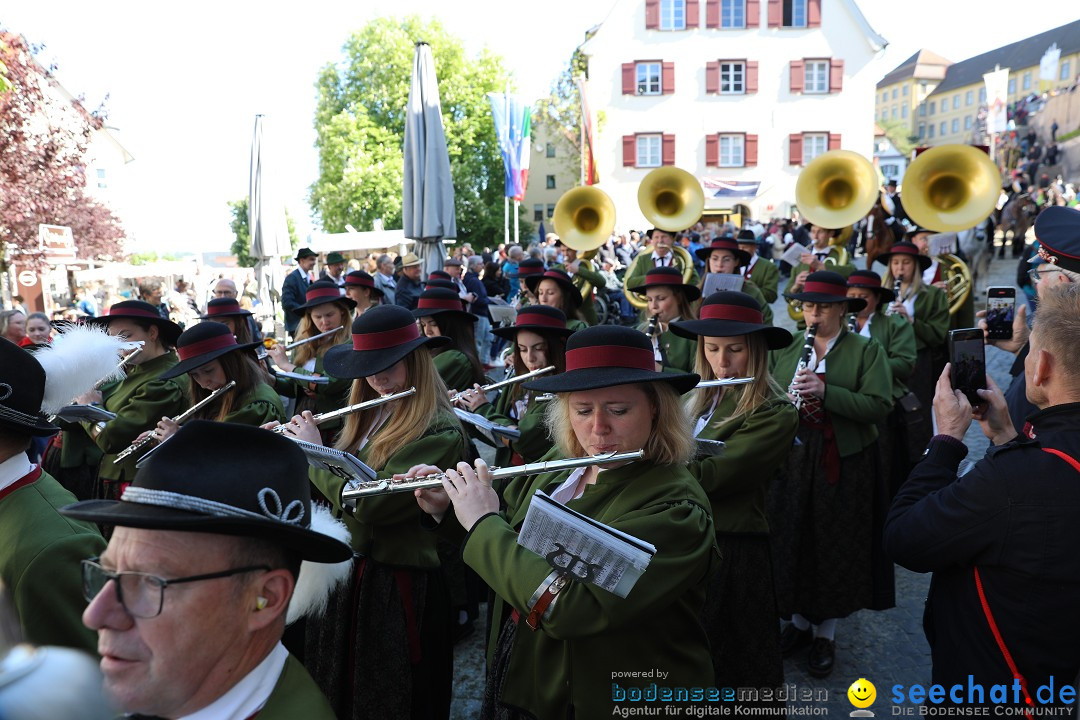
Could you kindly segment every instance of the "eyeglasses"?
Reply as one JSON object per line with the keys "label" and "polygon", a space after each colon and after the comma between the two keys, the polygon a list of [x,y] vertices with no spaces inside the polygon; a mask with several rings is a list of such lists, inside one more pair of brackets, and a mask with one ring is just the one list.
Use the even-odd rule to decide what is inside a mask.
{"label": "eyeglasses", "polygon": [[99,557],[82,561],[82,577],[84,598],[91,603],[102,591],[110,580],[114,581],[119,602],[131,616],[139,618],[152,618],[158,616],[162,611],[165,587],[172,585],[228,577],[248,572],[272,570],[269,566],[248,566],[215,573],[205,574],[173,579],[165,579],[151,574],[139,572],[112,572],[105,569],[98,563]]}
{"label": "eyeglasses", "polygon": [[1037,284],[1044,278],[1040,277],[1044,274],[1054,272],[1060,272],[1060,269],[1056,268],[1050,268],[1041,270],[1036,268],[1033,268],[1028,271],[1028,275],[1032,283],[1033,284]]}

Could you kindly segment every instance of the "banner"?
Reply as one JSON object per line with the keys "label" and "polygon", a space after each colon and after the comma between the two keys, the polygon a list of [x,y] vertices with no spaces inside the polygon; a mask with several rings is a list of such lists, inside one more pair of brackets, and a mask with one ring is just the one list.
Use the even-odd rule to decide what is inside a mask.
{"label": "banner", "polygon": [[529,106],[525,104],[516,96],[504,93],[487,93],[491,108],[500,151],[504,162],[505,196],[521,201],[526,191],[531,152],[531,112]]}
{"label": "banner", "polygon": [[1045,52],[1040,61],[1039,79],[1053,82],[1057,79],[1058,65],[1060,59],[1061,51],[1054,42]]}
{"label": "banner", "polygon": [[593,126],[590,107],[587,100],[584,77],[577,80],[581,103],[582,123],[582,139],[583,185],[593,185],[599,182],[595,158]]}
{"label": "banner", "polygon": [[987,133],[998,133],[1005,132],[1007,128],[1007,113],[1009,69],[1004,67],[983,75],[986,89],[987,119]]}
{"label": "banner", "polygon": [[757,196],[760,186],[760,181],[729,180],[706,177],[701,180],[704,192],[707,198],[712,198],[736,200],[751,200]]}

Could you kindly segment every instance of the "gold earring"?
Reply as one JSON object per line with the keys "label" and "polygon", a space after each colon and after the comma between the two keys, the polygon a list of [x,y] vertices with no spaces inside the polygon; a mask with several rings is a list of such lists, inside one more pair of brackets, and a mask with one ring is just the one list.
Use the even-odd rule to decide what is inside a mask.
{"label": "gold earring", "polygon": [[263,610],[267,606],[268,602],[267,598],[259,596],[256,600],[256,610],[259,611]]}

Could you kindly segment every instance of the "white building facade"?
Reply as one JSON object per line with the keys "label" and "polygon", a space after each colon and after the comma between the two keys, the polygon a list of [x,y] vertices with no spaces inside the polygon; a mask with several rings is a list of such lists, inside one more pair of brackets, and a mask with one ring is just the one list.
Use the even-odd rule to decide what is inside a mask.
{"label": "white building facade", "polygon": [[648,227],[637,203],[638,184],[653,167],[673,165],[693,173],[706,191],[706,219],[725,219],[728,213],[749,210],[755,219],[787,216],[793,208],[795,182],[804,164],[827,150],[843,148],[871,157],[874,145],[874,122],[867,109],[873,107],[876,78],[865,71],[868,64],[887,42],[871,28],[853,0],[619,0],[607,19],[581,47],[589,60],[588,101],[604,117],[596,133],[596,153],[600,185],[616,202],[618,230]]}

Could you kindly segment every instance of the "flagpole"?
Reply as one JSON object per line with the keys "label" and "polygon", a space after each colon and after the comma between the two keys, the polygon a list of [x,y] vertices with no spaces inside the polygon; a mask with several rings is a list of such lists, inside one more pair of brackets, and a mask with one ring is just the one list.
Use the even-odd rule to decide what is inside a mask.
{"label": "flagpole", "polygon": [[514,243],[519,245],[519,216],[520,214],[519,209],[520,203],[515,197],[514,204]]}
{"label": "flagpole", "polygon": [[509,197],[504,195],[504,245],[509,246]]}
{"label": "flagpole", "polygon": [[580,178],[579,185],[585,185],[585,168],[586,158],[585,160],[586,147],[585,110],[581,90],[581,79],[579,76],[578,84],[579,103],[581,107],[580,115],[581,119],[579,126],[580,135],[579,139],[580,147],[580,161],[579,166]]}

